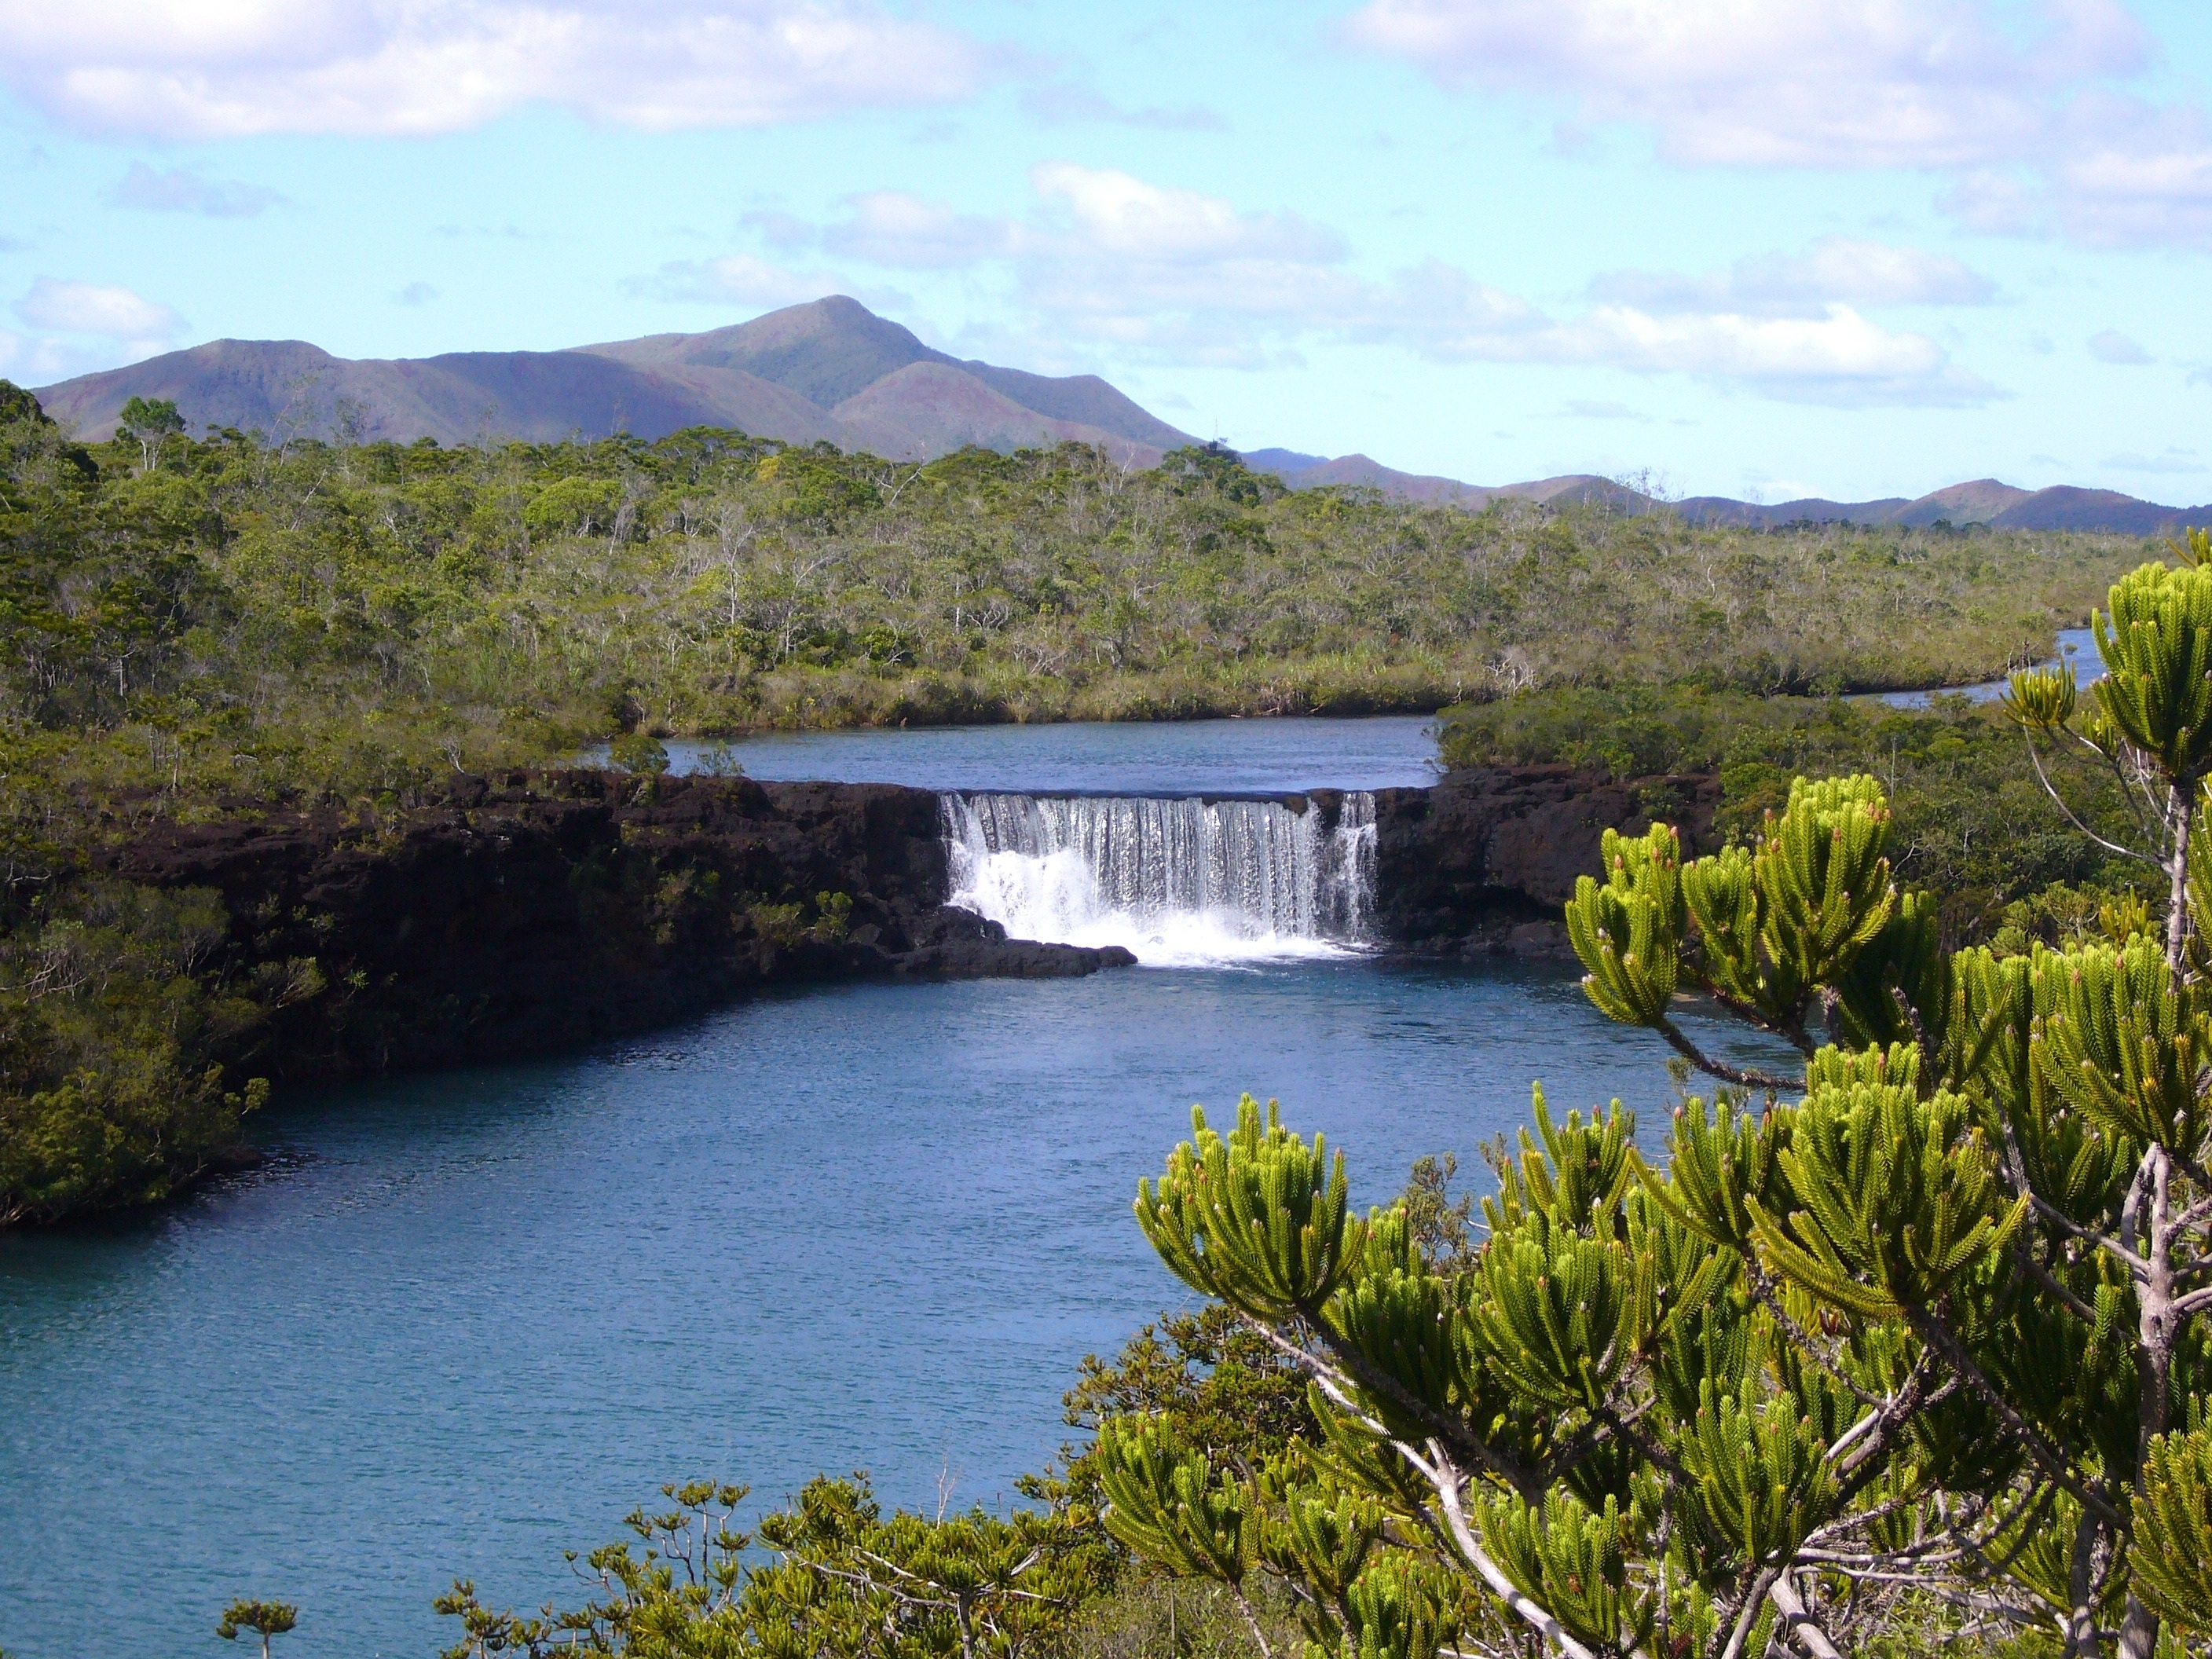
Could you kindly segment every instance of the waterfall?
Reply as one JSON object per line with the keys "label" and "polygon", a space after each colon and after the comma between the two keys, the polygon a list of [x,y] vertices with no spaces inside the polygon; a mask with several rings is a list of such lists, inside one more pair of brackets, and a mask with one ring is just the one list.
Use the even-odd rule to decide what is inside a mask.
{"label": "waterfall", "polygon": [[1149,964],[1200,965],[1275,957],[1342,954],[1365,939],[1374,890],[1375,803],[1370,793],[1346,792],[1328,829],[1322,804],[1301,798],[1282,800],[1049,797],[995,793],[945,794],[940,800],[951,864],[951,902],[1004,924],[1012,937],[1089,945],[1121,944]]}

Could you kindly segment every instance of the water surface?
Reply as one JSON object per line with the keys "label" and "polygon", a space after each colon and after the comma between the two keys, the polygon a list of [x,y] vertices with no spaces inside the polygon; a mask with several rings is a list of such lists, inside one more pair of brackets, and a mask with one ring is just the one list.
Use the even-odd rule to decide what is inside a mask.
{"label": "water surface", "polygon": [[[726,746],[748,775],[763,779],[883,782],[944,791],[1103,793],[1139,796],[1291,793],[1320,787],[1356,789],[1427,786],[1437,777],[1433,720],[1426,716],[1291,717],[1160,722],[1112,722],[763,733]],[[695,769],[716,746],[680,739],[667,744],[676,769]]]}
{"label": "water surface", "polygon": [[1656,1126],[1668,1091],[1658,1041],[1604,1022],[1562,970],[1396,969],[1359,957],[1217,971],[1131,969],[1083,981],[850,987],[764,997],[678,1030],[578,1058],[389,1082],[291,1106],[261,1124],[283,1161],[154,1218],[105,1228],[0,1238],[0,1644],[18,1659],[119,1651],[209,1652],[220,1607],[241,1593],[299,1601],[290,1659],[428,1653],[453,1637],[428,1604],[458,1574],[498,1603],[577,1596],[558,1552],[599,1543],[664,1481],[713,1474],[781,1496],[817,1471],[872,1468],[888,1500],[931,1504],[948,1472],[960,1498],[998,1502],[1061,1442],[1058,1401],[1079,1361],[1185,1295],[1144,1245],[1127,1205],[1202,1100],[1226,1113],[1240,1089],[1279,1094],[1293,1122],[1348,1146],[1359,1201],[1386,1199],[1418,1154],[1451,1150],[1470,1166],[1480,1142],[1523,1121],[1533,1077],[1561,1109],[1622,1092]]}
{"label": "water surface", "polygon": [[[2090,628],[2059,629],[2057,635],[2057,656],[2039,665],[2055,668],[2063,663],[2071,665],[2077,685],[2084,690],[2104,673],[2104,666]],[[1995,702],[2009,688],[2008,677],[1960,688],[1875,694],[1869,700],[1899,708],[1924,708],[1937,696],[1962,696],[1972,702]]]}

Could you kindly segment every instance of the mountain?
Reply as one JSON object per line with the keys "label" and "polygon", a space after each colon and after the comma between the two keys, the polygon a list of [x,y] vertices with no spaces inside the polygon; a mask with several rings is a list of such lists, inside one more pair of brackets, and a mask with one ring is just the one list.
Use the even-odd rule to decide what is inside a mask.
{"label": "mountain", "polygon": [[1342,484],[1369,487],[1401,499],[1480,509],[1495,497],[1521,498],[1540,503],[1603,501],[1623,511],[1636,512],[1666,504],[1693,523],[1765,528],[1807,521],[1926,527],[1939,522],[2029,530],[2079,530],[2148,536],[2173,534],[2185,524],[2212,526],[2212,504],[2185,507],[2163,506],[2112,491],[2059,485],[2034,492],[1987,478],[1948,486],[1916,499],[1893,497],[1850,503],[1810,497],[1769,505],[1718,496],[1698,496],[1664,504],[1621,483],[1595,475],[1569,475],[1498,486],[1478,486],[1441,477],[1402,473],[1357,453],[1331,459],[1285,449],[1272,448],[1241,452],[1248,465],[1273,473],[1293,489]]}
{"label": "mountain", "polygon": [[1130,465],[1152,465],[1164,450],[1194,441],[1096,376],[1048,377],[948,356],[846,296],[830,296],[707,333],[659,335],[549,352],[453,353],[425,359],[346,360],[304,342],[222,340],[37,390],[47,413],[89,437],[107,434],[130,397],[173,399],[188,424],[328,436],[344,426],[365,441],[464,442],[502,436],[542,442],[625,432],[652,439],[690,425],[724,426],[802,444],[822,441],[895,459],[926,459],[973,443],[1001,450],[1066,440],[1097,444]]}
{"label": "mountain", "polygon": [[[1096,375],[1051,377],[949,356],[848,297],[836,295],[704,333],[657,335],[546,352],[459,352],[424,359],[343,360],[306,342],[221,340],[36,390],[47,413],[87,436],[106,436],[131,397],[174,400],[190,428],[232,427],[276,434],[454,443],[507,437],[542,442],[625,432],[650,439],[692,425],[722,426],[800,444],[823,441],[896,459],[924,459],[972,444],[1000,450],[1068,441],[1097,445],[1127,465],[1151,466],[1165,450],[1195,442]],[[1705,495],[1668,504],[1692,522],[1763,527],[1806,521],[1925,526],[1937,523],[2171,535],[2182,523],[2212,524],[2212,506],[2173,508],[2112,491],[2061,486],[2033,492],[1985,477],[1923,495],[1847,503],[1814,497],[1772,504]],[[1632,513],[1659,504],[1626,483],[1579,473],[1490,487],[1395,471],[1360,453],[1334,458],[1268,447],[1243,452],[1247,463],[1297,489],[1355,485],[1406,500],[1480,510],[1497,496],[1543,502],[1602,501]]]}

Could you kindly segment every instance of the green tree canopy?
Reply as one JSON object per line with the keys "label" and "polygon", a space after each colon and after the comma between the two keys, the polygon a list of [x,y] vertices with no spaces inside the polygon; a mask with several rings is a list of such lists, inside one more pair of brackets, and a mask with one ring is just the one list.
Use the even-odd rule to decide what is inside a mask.
{"label": "green tree canopy", "polygon": [[[1407,1206],[1352,1212],[1343,1158],[1247,1098],[1226,1133],[1194,1113],[1194,1134],[1138,1192],[1137,1219],[1168,1267],[1305,1370],[1322,1438],[1262,1468],[1225,1467],[1142,1410],[1101,1426],[1108,1527],[1164,1571],[1212,1577],[1241,1595],[1271,1574],[1299,1604],[1318,1649],[1425,1659],[1446,1650],[1732,1659],[1778,1648],[1830,1659],[1893,1636],[1914,1606],[1942,1607],[1951,1632],[2037,1638],[2063,1654],[2152,1658],[2162,1640],[2212,1640],[2212,854],[2198,830],[2212,766],[2212,575],[2193,537],[2177,566],[2148,565],[2118,581],[2095,624],[2110,671],[2081,708],[2069,674],[2016,674],[2008,704],[2034,745],[2077,744],[2100,758],[2135,801],[2140,837],[2113,848],[2158,872],[2166,906],[2107,905],[2101,935],[2009,956],[1940,948],[1932,902],[1892,879],[1889,802],[1869,776],[1798,782],[1750,840],[1687,860],[1672,829],[1605,838],[1603,873],[1583,878],[1566,918],[1592,1002],[1612,1018],[1652,1030],[1720,1089],[1680,1100],[1661,1155],[1647,1158],[1621,1104],[1557,1119],[1537,1091],[1534,1131],[1496,1158],[1484,1238],[1459,1260],[1418,1247]],[[1708,1054],[1677,1018],[1692,993],[1800,1057],[1792,1069]]]}

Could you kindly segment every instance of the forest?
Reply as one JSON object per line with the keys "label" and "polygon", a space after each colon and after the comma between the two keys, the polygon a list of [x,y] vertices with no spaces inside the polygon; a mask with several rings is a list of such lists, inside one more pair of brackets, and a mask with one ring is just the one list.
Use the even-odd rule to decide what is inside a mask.
{"label": "forest", "polygon": [[[0,1217],[21,1219],[161,1197],[222,1149],[267,1088],[236,1061],[272,1010],[324,988],[311,958],[236,971],[215,895],[139,887],[96,872],[101,849],[155,823],[234,819],[279,807],[373,818],[434,795],[443,780],[509,764],[566,764],[600,738],[651,763],[659,737],[789,726],[1446,708],[1446,759],[1561,759],[1620,774],[1723,769],[1739,820],[1753,822],[1796,768],[1883,756],[1918,834],[1905,868],[1947,896],[1954,936],[2047,934],[2126,872],[2021,805],[2030,784],[2016,744],[1971,710],[1881,723],[1838,699],[1855,689],[1971,682],[2037,657],[2145,547],[2123,538],[1806,526],[1772,533],[1693,529],[1669,515],[1501,501],[1481,514],[1409,505],[1356,489],[1290,492],[1219,448],[1186,449],[1140,472],[1078,446],[1007,455],[970,449],[918,467],[700,429],[663,439],[477,448],[273,441],[234,429],[191,434],[171,406],[138,403],[111,442],[78,444],[13,386],[0,386]],[[2075,767],[2085,810],[2100,810],[2101,780]]]}
{"label": "forest", "polygon": [[269,443],[234,430],[191,436],[159,405],[107,445],[76,445],[14,392],[0,411],[5,720],[17,746],[62,732],[81,775],[185,789],[403,789],[422,769],[547,758],[617,731],[728,734],[765,726],[1427,710],[1538,687],[1680,684],[1766,696],[1970,683],[2048,653],[2054,623],[2077,623],[2106,582],[2143,556],[2140,540],[2106,536],[1811,526],[1765,533],[1692,529],[1671,516],[1502,501],[1479,515],[1336,489],[1291,493],[1221,450],[1185,449],[1138,473],[1080,447],[1006,455],[970,449],[917,467],[696,429],[665,439],[487,448]]}

